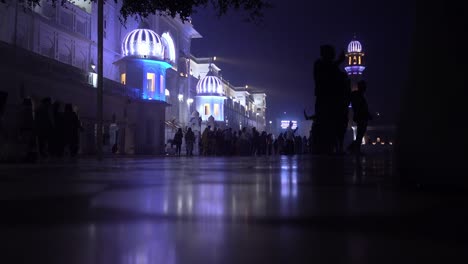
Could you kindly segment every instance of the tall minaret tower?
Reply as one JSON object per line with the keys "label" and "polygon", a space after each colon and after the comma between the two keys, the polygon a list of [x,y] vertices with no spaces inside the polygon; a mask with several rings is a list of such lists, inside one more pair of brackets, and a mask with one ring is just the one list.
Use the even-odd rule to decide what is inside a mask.
{"label": "tall minaret tower", "polygon": [[345,69],[351,80],[351,91],[357,90],[357,82],[362,78],[362,74],[366,67],[365,67],[363,59],[364,55],[362,51],[362,46],[360,42],[356,38],[354,35],[354,39],[349,43],[346,54],[347,60]]}

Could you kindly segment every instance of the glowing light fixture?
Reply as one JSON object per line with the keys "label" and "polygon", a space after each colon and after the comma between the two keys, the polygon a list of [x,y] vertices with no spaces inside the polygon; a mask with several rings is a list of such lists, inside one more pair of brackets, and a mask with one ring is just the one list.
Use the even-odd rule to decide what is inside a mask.
{"label": "glowing light fixture", "polygon": [[175,47],[173,39],[169,33],[170,32],[164,32],[161,37],[165,45],[164,46],[168,53],[168,59],[173,62],[177,61],[176,60],[176,56]]}
{"label": "glowing light fixture", "polygon": [[182,102],[184,97],[183,94],[179,94],[178,96],[178,100],[181,102]]}
{"label": "glowing light fixture", "polygon": [[167,89],[165,89],[165,96],[170,96],[170,91]]}
{"label": "glowing light fixture", "polygon": [[164,48],[162,44],[161,40],[158,34],[153,31],[149,29],[135,29],[126,35],[122,44],[122,56],[136,56],[151,57],[155,57],[159,59],[163,59],[164,52]]}
{"label": "glowing light fixture", "polygon": [[189,105],[193,103],[195,101],[191,98],[188,98],[187,100],[187,104],[189,104]]}
{"label": "glowing light fixture", "polygon": [[284,129],[288,128],[291,121],[293,123],[292,128],[292,129],[296,129],[297,127],[297,121],[293,120],[292,121],[288,120],[281,120],[281,128]]}
{"label": "glowing light fixture", "polygon": [[355,52],[359,53],[362,52],[362,46],[360,42],[356,40],[354,40],[350,42],[348,46],[348,52],[350,53]]}
{"label": "glowing light fixture", "polygon": [[224,96],[224,91],[223,86],[221,81],[218,77],[211,75],[206,75],[206,76],[198,81],[196,91],[197,89],[197,94],[216,94],[220,96]]}

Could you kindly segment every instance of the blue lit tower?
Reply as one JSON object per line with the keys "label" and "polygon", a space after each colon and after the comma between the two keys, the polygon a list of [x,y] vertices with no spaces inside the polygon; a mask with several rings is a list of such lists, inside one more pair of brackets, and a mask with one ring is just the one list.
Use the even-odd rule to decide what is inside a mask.
{"label": "blue lit tower", "polygon": [[206,76],[200,79],[197,84],[196,89],[197,94],[196,99],[196,108],[199,113],[203,121],[209,120],[210,116],[214,117],[214,121],[224,121],[224,107],[225,93],[224,88],[222,82],[219,77],[216,76],[211,69]]}
{"label": "blue lit tower", "polygon": [[366,67],[365,66],[363,58],[365,54],[362,51],[362,46],[360,42],[355,38],[349,43],[346,54],[347,60],[346,64],[345,69],[350,78],[352,83],[350,88],[353,90],[357,90],[357,82],[362,78],[362,74]]}
{"label": "blue lit tower", "polygon": [[155,32],[147,28],[145,24],[141,23],[139,28],[132,31],[125,36],[122,43],[122,59],[116,62],[119,66],[121,83],[125,84],[126,86],[137,90],[141,96],[141,99],[152,100],[165,101],[165,90],[166,70],[172,66],[165,60],[165,46],[159,35]]}
{"label": "blue lit tower", "polygon": [[159,154],[164,153],[164,143],[165,113],[167,105],[165,92],[166,82],[166,70],[171,67],[171,54],[167,40],[148,28],[149,27],[142,22],[138,29],[131,31],[123,38],[122,45],[122,58],[115,63],[119,68],[121,83],[125,85],[127,89],[137,94],[137,103],[130,103],[126,110],[124,110],[124,115],[132,115],[135,117],[132,122],[125,125],[124,135],[126,143],[125,150],[131,154],[133,150],[136,154]]}

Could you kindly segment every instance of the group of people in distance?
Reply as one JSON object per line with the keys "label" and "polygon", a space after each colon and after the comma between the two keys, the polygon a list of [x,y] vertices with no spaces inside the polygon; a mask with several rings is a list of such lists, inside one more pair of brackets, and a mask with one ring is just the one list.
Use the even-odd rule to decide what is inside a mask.
{"label": "group of people in distance", "polygon": [[[347,74],[340,67],[346,58],[344,51],[336,58],[335,48],[331,45],[322,45],[320,49],[320,58],[314,63],[315,97],[315,114],[309,117],[304,109],[305,118],[313,121],[310,136],[306,145],[312,154],[345,154],[344,139],[348,128],[349,118],[349,107],[351,103],[353,114],[353,120],[357,126],[356,139],[345,149],[350,153],[361,154],[361,143],[367,129],[368,120],[372,120],[364,94],[367,88],[367,83],[363,80],[358,81],[356,89],[351,89],[351,81]],[[281,145],[279,153],[289,155],[297,154],[297,142],[295,134],[297,128],[292,130],[292,121],[285,132],[280,134],[275,140],[274,135],[265,132],[261,133],[254,128],[250,131],[245,128],[237,132],[229,128],[225,129],[206,127],[199,141],[200,155],[239,155],[243,156],[250,155],[258,156],[276,154],[275,145]],[[185,133],[179,128],[172,141],[176,148],[176,155],[180,156],[182,141],[184,137],[187,149],[187,156],[192,156],[195,142],[195,135],[190,127]]]}
{"label": "group of people in distance", "polygon": [[351,82],[346,73],[340,69],[340,65],[345,59],[345,55],[343,51],[337,59],[335,49],[332,45],[324,45],[320,47],[320,58],[314,63],[315,95],[316,99],[315,106],[315,115],[309,117],[304,110],[305,119],[312,119],[313,123],[311,131],[311,142],[313,153],[318,154],[344,154],[344,139],[348,124],[348,113],[349,105],[352,104],[353,114],[353,120],[357,126],[357,137],[347,149],[353,153],[361,153],[360,147],[363,137],[367,129],[367,122],[373,118],[369,113],[367,101],[364,96],[367,87],[366,82],[362,80],[358,82],[357,90],[351,92]]}

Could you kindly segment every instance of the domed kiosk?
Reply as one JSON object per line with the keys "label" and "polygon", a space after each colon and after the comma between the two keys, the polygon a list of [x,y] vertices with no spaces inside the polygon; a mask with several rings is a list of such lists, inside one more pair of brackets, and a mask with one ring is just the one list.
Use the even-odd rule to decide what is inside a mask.
{"label": "domed kiosk", "polygon": [[353,40],[348,44],[348,48],[347,49],[348,53],[360,53],[362,51],[362,47],[361,43],[357,40]]}
{"label": "domed kiosk", "polygon": [[363,58],[364,56],[362,44],[355,37],[348,45],[347,51],[346,55],[347,59],[345,70],[350,78],[351,80],[351,90],[357,90],[357,85],[358,81],[362,78],[363,73],[366,68]]}
{"label": "domed kiosk", "polygon": [[201,78],[198,82],[196,88],[197,93],[196,108],[200,115],[203,120],[207,120],[211,115],[217,121],[224,121],[224,109],[225,91],[221,80],[210,70],[205,77]]}
{"label": "domed kiosk", "polygon": [[345,69],[349,76],[356,75],[362,75],[362,74],[365,69],[363,58],[365,54],[362,52],[363,48],[361,43],[354,36],[354,38],[348,45],[346,56],[348,58],[346,67],[345,68]]}
{"label": "domed kiosk", "polygon": [[130,120],[125,126],[123,136],[125,139],[125,145],[126,153],[147,154],[160,154],[164,153],[165,123],[165,117],[166,107],[169,106],[166,102],[166,70],[171,67],[171,60],[165,58],[166,45],[164,40],[146,24],[140,23],[139,28],[131,31],[122,39],[122,57],[114,64],[118,65],[121,83],[126,86],[126,90],[135,91],[138,95],[137,99],[130,102],[124,112],[127,116],[131,116]]}
{"label": "domed kiosk", "polygon": [[139,28],[130,32],[123,38],[122,45],[122,58],[115,63],[119,65],[121,83],[138,91],[142,99],[149,100],[165,101],[165,90],[166,70],[172,66],[165,59],[165,47],[162,40],[158,34],[152,30],[147,28],[147,24],[141,23]]}

